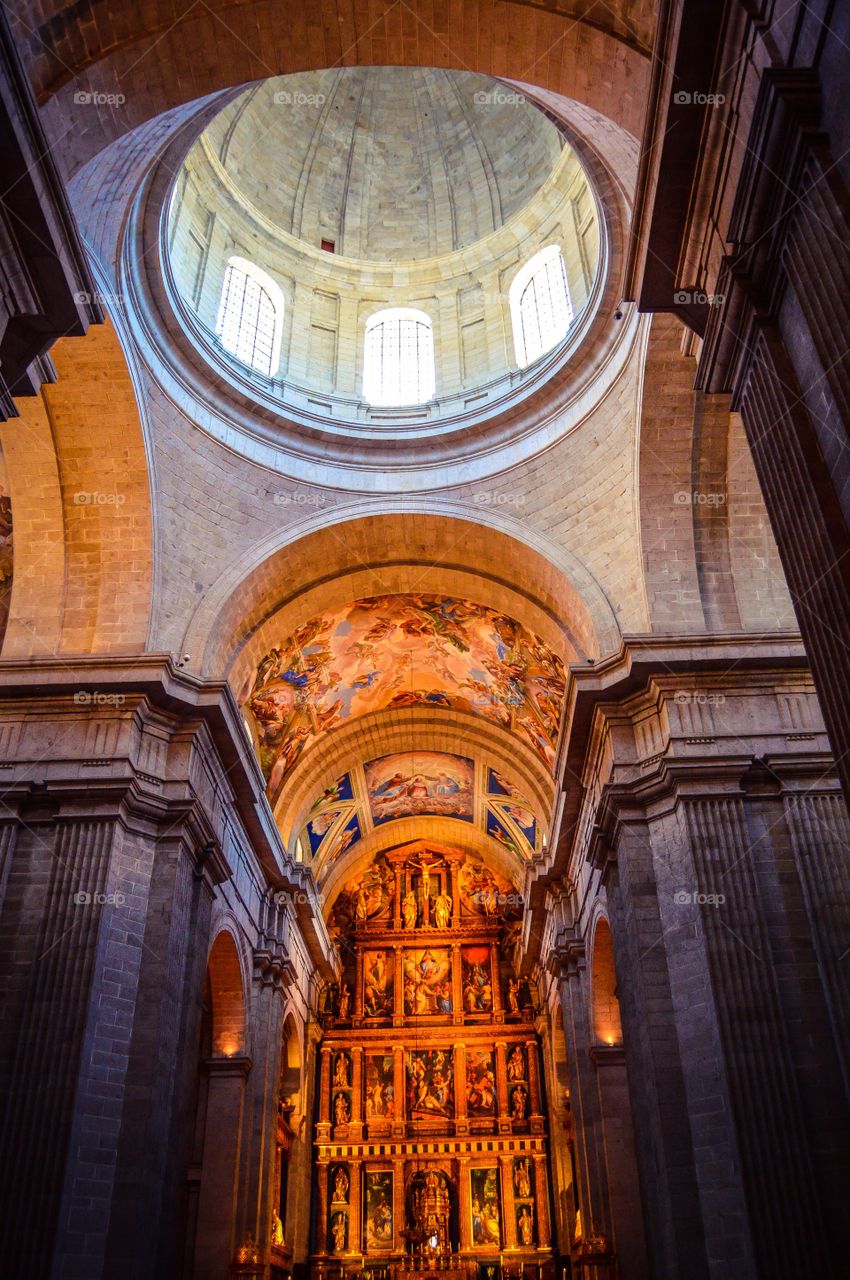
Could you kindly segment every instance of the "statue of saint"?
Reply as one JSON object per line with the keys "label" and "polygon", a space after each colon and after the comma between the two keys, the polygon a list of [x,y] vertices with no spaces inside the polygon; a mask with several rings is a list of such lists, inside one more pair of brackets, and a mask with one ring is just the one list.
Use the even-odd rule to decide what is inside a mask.
{"label": "statue of saint", "polygon": [[277,1210],[273,1210],[271,1233],[271,1244],[277,1246],[283,1246],[284,1240],[283,1223],[278,1214]]}
{"label": "statue of saint", "polygon": [[350,1121],[350,1114],[348,1101],[345,1094],[339,1093],[336,1097],[334,1107],[335,1122],[337,1126],[347,1125]]}
{"label": "statue of saint", "polygon": [[519,998],[519,983],[513,976],[508,983],[508,1000],[509,1012],[513,1015],[520,1015]]}
{"label": "statue of saint", "polygon": [[349,1065],[347,1056],[343,1053],[340,1053],[337,1058],[334,1072],[333,1085],[336,1088],[348,1088],[350,1083],[349,1078]]}
{"label": "statue of saint", "polygon": [[348,1199],[349,1183],[349,1179],[345,1169],[341,1167],[336,1172],[334,1182],[333,1198],[335,1202],[347,1203]]}
{"label": "statue of saint", "polygon": [[355,904],[355,919],[357,923],[366,923],[368,916],[368,895],[366,889],[361,886],[356,895]]}
{"label": "statue of saint", "polygon": [[526,1112],[527,1092],[523,1085],[518,1085],[514,1090],[512,1097],[512,1119],[520,1121],[526,1119]]}
{"label": "statue of saint", "polygon": [[435,924],[438,929],[446,929],[450,926],[453,903],[451,896],[442,891],[435,900],[434,911]]}
{"label": "statue of saint", "polygon": [[332,1233],[334,1245],[334,1252],[341,1253],[345,1252],[346,1236],[346,1223],[344,1214],[338,1213],[334,1221],[332,1228]]}
{"label": "statue of saint", "polygon": [[515,1172],[514,1179],[517,1196],[521,1198],[528,1198],[531,1194],[531,1185],[528,1159],[519,1161],[515,1167]]}
{"label": "statue of saint", "polygon": [[524,1206],[519,1217],[518,1224],[521,1243],[525,1246],[531,1246],[533,1242],[534,1229],[533,1222],[528,1206]]}
{"label": "statue of saint", "polygon": [[522,1049],[518,1046],[516,1046],[507,1061],[507,1073],[509,1081],[515,1081],[524,1079],[525,1075],[525,1067]]}
{"label": "statue of saint", "polygon": [[347,1019],[350,1015],[351,992],[347,984],[343,982],[340,987],[338,1002],[338,1017],[342,1020]]}
{"label": "statue of saint", "polygon": [[411,930],[416,928],[417,918],[418,913],[415,893],[409,889],[402,899],[401,910],[404,928]]}

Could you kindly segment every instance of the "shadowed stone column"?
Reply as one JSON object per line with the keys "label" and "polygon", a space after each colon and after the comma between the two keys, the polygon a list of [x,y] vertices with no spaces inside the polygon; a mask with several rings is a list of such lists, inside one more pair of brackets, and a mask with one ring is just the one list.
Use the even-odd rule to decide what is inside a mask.
{"label": "shadowed stone column", "polygon": [[[596,823],[586,848],[609,908],[638,1161],[653,1273],[667,1277],[826,1277],[841,1274],[850,1228],[839,1189],[850,1181],[850,1115],[842,1070],[844,1012],[831,997],[834,957],[850,944],[833,911],[823,927],[808,898],[814,886],[800,874],[809,855],[818,859],[825,879],[815,889],[821,900],[847,902],[847,874],[834,871],[846,858],[846,821],[810,681],[804,670],[774,671],[742,661],[713,676],[654,674],[644,693],[632,692],[624,705],[609,699],[598,708],[588,758],[590,772],[606,757],[593,803]],[[812,842],[813,828],[799,821],[800,799],[825,816]],[[611,1089],[600,1081],[600,1113]]]}
{"label": "shadowed stone column", "polygon": [[251,1059],[241,1057],[210,1059],[206,1065],[209,1078],[206,1132],[199,1195],[194,1268],[193,1275],[199,1280],[219,1280],[224,1259],[232,1258],[237,1244],[235,1229],[245,1082],[251,1068]]}

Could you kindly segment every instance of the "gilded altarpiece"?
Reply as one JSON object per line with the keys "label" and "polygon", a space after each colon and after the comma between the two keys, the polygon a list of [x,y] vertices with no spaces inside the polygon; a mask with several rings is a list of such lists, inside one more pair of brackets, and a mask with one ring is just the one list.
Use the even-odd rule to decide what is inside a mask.
{"label": "gilded altarpiece", "polygon": [[538,1044],[530,995],[507,966],[520,905],[516,889],[473,858],[416,842],[381,857],[362,879],[380,880],[387,890],[366,900],[360,880],[344,888],[338,931],[348,963],[326,1006],[317,1093],[314,1270],[338,1277],[361,1268],[389,1278],[409,1271],[440,1272],[445,1278],[478,1276],[482,1262],[506,1276],[553,1272],[547,1137]]}

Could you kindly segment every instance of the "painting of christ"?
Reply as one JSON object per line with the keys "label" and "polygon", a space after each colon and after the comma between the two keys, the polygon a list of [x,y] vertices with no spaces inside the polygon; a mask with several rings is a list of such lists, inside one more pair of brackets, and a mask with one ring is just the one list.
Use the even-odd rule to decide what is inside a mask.
{"label": "painting of christ", "polygon": [[403,965],[404,999],[404,1011],[407,1016],[450,1014],[453,1009],[452,988],[451,953],[447,948],[425,948],[425,950],[405,951]]}
{"label": "painting of christ", "polygon": [[382,757],[365,764],[365,777],[373,821],[376,825],[402,817],[426,815],[453,817],[465,821],[473,822],[473,793],[474,767],[471,759],[445,753],[423,751],[406,753]]}
{"label": "painting of christ", "polygon": [[407,1097],[408,1115],[410,1119],[444,1119],[454,1116],[454,1089],[453,1078],[454,1070],[451,1050],[436,1049],[409,1053],[407,1061]]}
{"label": "painting of christ", "polygon": [[363,952],[363,1012],[367,1018],[384,1018],[392,1016],[393,1009],[394,975],[391,957],[383,950],[367,950]]}

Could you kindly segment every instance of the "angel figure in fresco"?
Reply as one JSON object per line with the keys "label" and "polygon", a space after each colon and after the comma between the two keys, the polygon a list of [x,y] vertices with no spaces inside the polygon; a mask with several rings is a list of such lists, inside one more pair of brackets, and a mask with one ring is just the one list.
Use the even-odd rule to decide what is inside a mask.
{"label": "angel figure in fresco", "polygon": [[346,983],[342,983],[340,988],[338,1002],[338,1019],[343,1020],[348,1018],[350,1014],[351,994],[350,989]]}
{"label": "angel figure in fresco", "polygon": [[346,1224],[344,1214],[338,1213],[334,1221],[332,1228],[332,1233],[334,1245],[334,1252],[341,1253],[345,1252],[346,1236]]}
{"label": "angel figure in fresco", "polygon": [[349,1183],[349,1179],[346,1170],[340,1166],[336,1172],[334,1181],[333,1198],[335,1202],[342,1203],[347,1203],[348,1199]]}
{"label": "angel figure in fresco", "polygon": [[438,929],[444,929],[448,928],[450,923],[453,904],[451,896],[442,891],[435,900],[434,909],[435,924]]}
{"label": "angel figure in fresco", "polygon": [[514,1048],[507,1062],[507,1073],[509,1081],[514,1081],[523,1080],[525,1076],[525,1067],[522,1049],[517,1044]]}
{"label": "angel figure in fresco", "polygon": [[516,1193],[519,1198],[528,1198],[531,1194],[531,1184],[529,1166],[529,1161],[527,1158],[523,1160],[519,1160],[515,1168],[515,1173],[514,1177]]}
{"label": "angel figure in fresco", "polygon": [[341,1053],[337,1058],[334,1073],[333,1082],[334,1088],[346,1088],[350,1085],[349,1076],[349,1066],[347,1056]]}
{"label": "angel figure in fresco", "polygon": [[415,929],[418,915],[416,896],[413,890],[409,890],[402,898],[401,909],[403,922],[405,929]]}
{"label": "angel figure in fresco", "polygon": [[508,983],[508,1001],[509,1011],[512,1015],[519,1016],[520,1012],[519,1001],[519,983],[515,978],[511,977]]}
{"label": "angel figure in fresco", "polygon": [[339,1093],[336,1097],[334,1107],[335,1122],[337,1126],[344,1126],[350,1124],[350,1113],[348,1100],[345,1094]]}
{"label": "angel figure in fresco", "polygon": [[518,1221],[518,1225],[521,1244],[525,1246],[531,1246],[533,1243],[533,1221],[528,1206],[524,1206],[520,1214]]}
{"label": "angel figure in fresco", "polygon": [[527,1092],[523,1085],[518,1085],[515,1089],[512,1096],[512,1119],[519,1121],[524,1121],[526,1117],[526,1112]]}

